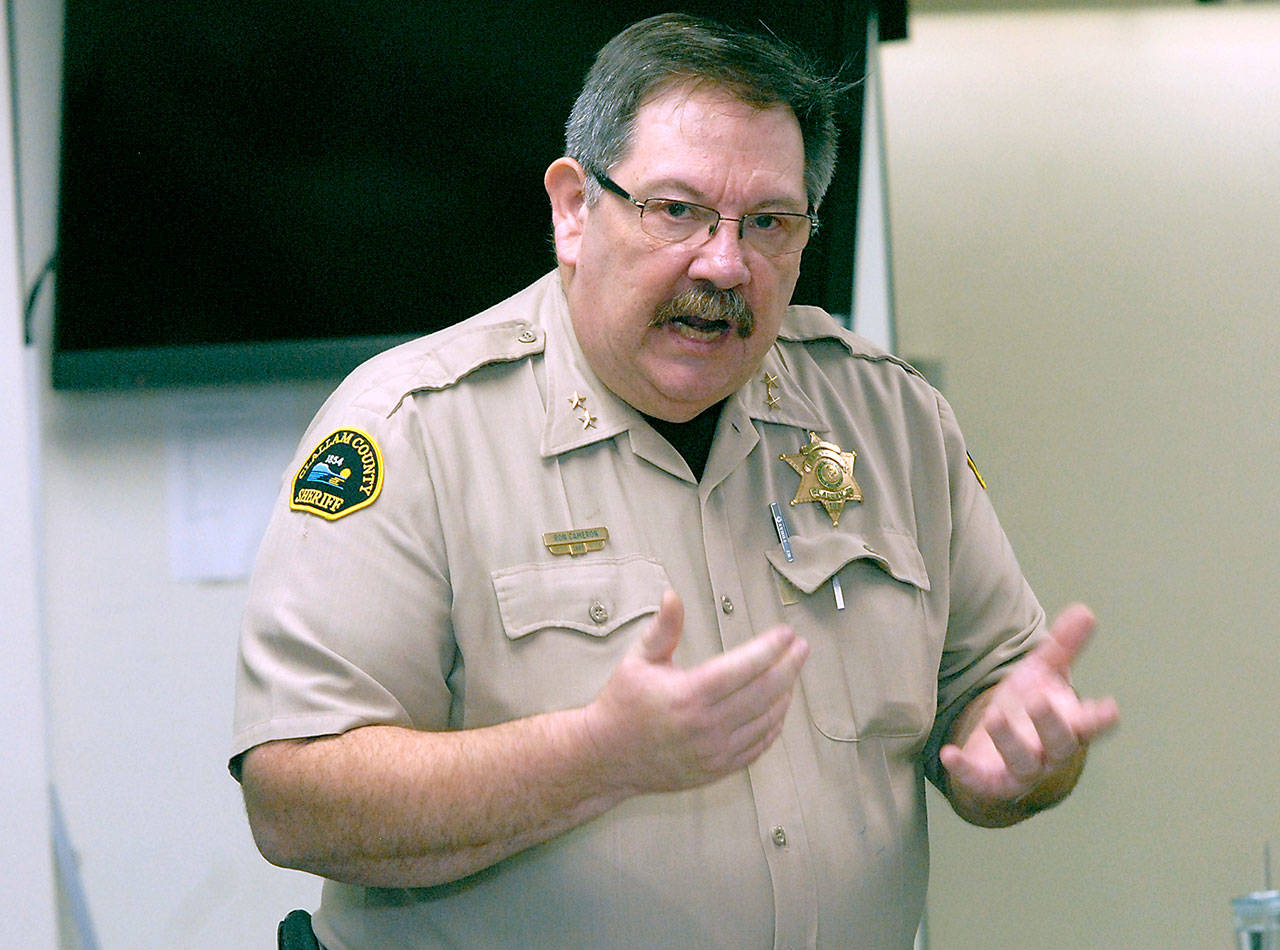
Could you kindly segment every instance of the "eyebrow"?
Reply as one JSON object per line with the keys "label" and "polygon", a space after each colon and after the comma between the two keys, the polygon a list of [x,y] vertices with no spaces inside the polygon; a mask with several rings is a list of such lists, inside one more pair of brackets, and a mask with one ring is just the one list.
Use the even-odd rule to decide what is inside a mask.
{"label": "eyebrow", "polygon": [[[718,211],[705,193],[699,189],[677,178],[663,178],[646,187],[650,189],[646,195],[633,191],[640,200],[651,198],[677,198],[681,193],[691,196],[686,200]],[[757,202],[742,213],[755,213],[768,210],[773,211],[804,214],[808,211],[807,200],[799,204],[789,197],[777,196]]]}

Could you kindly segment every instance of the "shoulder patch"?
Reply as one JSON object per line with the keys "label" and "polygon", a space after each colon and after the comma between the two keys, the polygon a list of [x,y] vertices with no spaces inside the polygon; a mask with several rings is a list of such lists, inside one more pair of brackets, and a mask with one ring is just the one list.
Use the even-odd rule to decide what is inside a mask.
{"label": "shoulder patch", "polygon": [[377,499],[382,485],[383,463],[379,447],[371,436],[357,429],[339,429],[324,439],[309,456],[294,478],[290,502],[290,509],[316,515],[332,521],[372,504]]}

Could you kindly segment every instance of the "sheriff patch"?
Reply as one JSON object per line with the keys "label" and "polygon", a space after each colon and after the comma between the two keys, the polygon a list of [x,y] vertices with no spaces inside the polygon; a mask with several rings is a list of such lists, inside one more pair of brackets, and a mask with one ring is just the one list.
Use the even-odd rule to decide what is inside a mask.
{"label": "sheriff patch", "polygon": [[372,437],[356,429],[340,429],[325,438],[311,454],[295,476],[290,504],[291,509],[316,515],[332,521],[372,504],[379,495],[382,483],[383,464],[379,448]]}

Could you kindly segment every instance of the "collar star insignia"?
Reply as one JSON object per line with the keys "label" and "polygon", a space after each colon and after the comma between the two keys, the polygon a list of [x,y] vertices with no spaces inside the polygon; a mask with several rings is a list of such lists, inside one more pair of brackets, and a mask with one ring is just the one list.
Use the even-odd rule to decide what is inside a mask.
{"label": "collar star insignia", "polygon": [[779,407],[779,400],[774,390],[778,383],[778,377],[775,375],[766,371],[763,377],[762,381],[766,388],[766,404],[768,408],[775,409]]}
{"label": "collar star insignia", "polygon": [[574,417],[582,424],[583,431],[596,427],[597,417],[590,412],[586,405],[587,399],[579,392],[575,390],[568,398],[571,406],[571,411],[582,413]]}
{"label": "collar star insignia", "polygon": [[810,443],[802,447],[798,453],[780,455],[779,459],[784,461],[801,476],[801,482],[791,506],[806,502],[820,503],[831,517],[833,526],[837,526],[846,502],[862,502],[862,493],[853,476],[856,454],[852,451],[845,452],[833,443],[818,439],[816,432],[810,431]]}

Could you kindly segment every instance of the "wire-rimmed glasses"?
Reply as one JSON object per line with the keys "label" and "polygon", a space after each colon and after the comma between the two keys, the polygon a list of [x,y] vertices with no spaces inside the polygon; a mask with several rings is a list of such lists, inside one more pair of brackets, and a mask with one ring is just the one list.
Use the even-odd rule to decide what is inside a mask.
{"label": "wire-rimmed glasses", "polygon": [[814,214],[763,210],[735,218],[722,215],[716,209],[680,199],[653,197],[642,200],[636,198],[602,172],[592,172],[593,176],[603,188],[629,202],[639,210],[641,228],[647,235],[668,243],[695,242],[699,245],[711,239],[722,221],[736,222],[738,226],[738,237],[765,256],[779,256],[802,251],[820,224]]}

